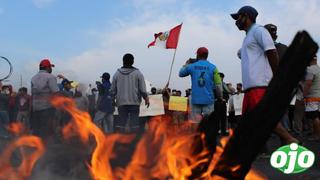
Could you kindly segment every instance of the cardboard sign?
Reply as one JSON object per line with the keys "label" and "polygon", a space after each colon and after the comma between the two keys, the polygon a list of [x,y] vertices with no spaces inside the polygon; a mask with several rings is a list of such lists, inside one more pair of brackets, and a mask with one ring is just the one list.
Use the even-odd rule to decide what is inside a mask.
{"label": "cardboard sign", "polygon": [[140,112],[139,116],[141,117],[150,116],[154,116],[161,115],[165,114],[164,109],[163,99],[162,94],[158,94],[160,95],[149,95],[149,98],[150,104],[149,108],[146,107],[144,102],[143,100],[140,106]]}
{"label": "cardboard sign", "polygon": [[[160,95],[149,95],[149,98],[150,104],[149,108],[146,107],[144,101],[143,99],[142,102],[140,106],[140,110],[139,117],[154,116],[161,115],[165,114],[163,100],[162,94],[158,94]],[[119,115],[117,108],[115,108],[114,116],[115,115]]]}
{"label": "cardboard sign", "polygon": [[169,104],[169,110],[176,111],[181,111],[185,112],[187,111],[188,103],[188,99],[187,97],[171,96],[170,95]]}
{"label": "cardboard sign", "polygon": [[236,94],[230,97],[228,105],[228,109],[230,110],[230,107],[229,106],[232,106],[235,112],[236,117],[238,115],[242,115],[242,110],[244,95],[244,93],[239,93],[241,94]]}

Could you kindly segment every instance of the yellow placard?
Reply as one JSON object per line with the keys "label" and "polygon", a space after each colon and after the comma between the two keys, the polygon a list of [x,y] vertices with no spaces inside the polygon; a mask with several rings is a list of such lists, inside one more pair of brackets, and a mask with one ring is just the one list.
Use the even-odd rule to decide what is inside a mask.
{"label": "yellow placard", "polygon": [[80,83],[74,81],[71,83],[71,87],[74,88],[78,86],[79,84]]}
{"label": "yellow placard", "polygon": [[181,111],[185,112],[187,111],[188,103],[188,99],[187,97],[171,96],[170,95],[169,104],[169,110],[176,111]]}

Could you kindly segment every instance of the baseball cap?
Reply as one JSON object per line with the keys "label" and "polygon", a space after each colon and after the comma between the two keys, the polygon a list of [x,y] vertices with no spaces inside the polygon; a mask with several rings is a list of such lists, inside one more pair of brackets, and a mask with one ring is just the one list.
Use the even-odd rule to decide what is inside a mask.
{"label": "baseball cap", "polygon": [[52,65],[49,59],[44,59],[40,62],[39,66],[42,67],[55,67],[53,63]]}
{"label": "baseball cap", "polygon": [[250,6],[244,6],[240,8],[237,13],[230,14],[233,19],[236,20],[238,19],[240,14],[248,14],[249,16],[250,17],[254,19],[257,17],[258,13],[256,9]]}
{"label": "baseball cap", "polygon": [[74,82],[72,81],[70,81],[66,79],[64,79],[61,83],[62,85],[71,84]]}
{"label": "baseball cap", "polygon": [[208,49],[205,47],[200,47],[199,49],[198,47],[197,54],[197,55],[208,54]]}
{"label": "baseball cap", "polygon": [[277,29],[277,26],[273,24],[267,24],[264,26],[268,31],[273,32],[275,31],[276,33]]}

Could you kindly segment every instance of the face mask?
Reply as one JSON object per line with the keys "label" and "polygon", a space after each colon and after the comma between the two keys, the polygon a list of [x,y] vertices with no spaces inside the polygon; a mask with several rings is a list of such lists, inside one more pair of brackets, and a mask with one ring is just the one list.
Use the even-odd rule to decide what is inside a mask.
{"label": "face mask", "polygon": [[48,74],[49,72],[51,75],[52,71],[52,69],[51,66],[48,70]]}
{"label": "face mask", "polygon": [[236,22],[235,23],[239,30],[244,30],[245,23],[244,23],[246,20],[247,19],[242,17],[241,19],[236,20]]}
{"label": "face mask", "polygon": [[273,38],[275,42],[277,38],[278,37],[276,33],[275,33],[273,35],[272,33],[272,38]]}

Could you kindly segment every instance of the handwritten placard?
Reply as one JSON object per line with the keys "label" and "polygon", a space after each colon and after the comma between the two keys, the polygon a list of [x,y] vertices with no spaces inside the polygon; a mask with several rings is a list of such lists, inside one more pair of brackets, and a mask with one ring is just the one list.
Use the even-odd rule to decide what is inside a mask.
{"label": "handwritten placard", "polygon": [[181,111],[185,112],[187,111],[188,103],[188,99],[187,97],[171,96],[170,95],[169,104],[169,110],[176,111]]}

